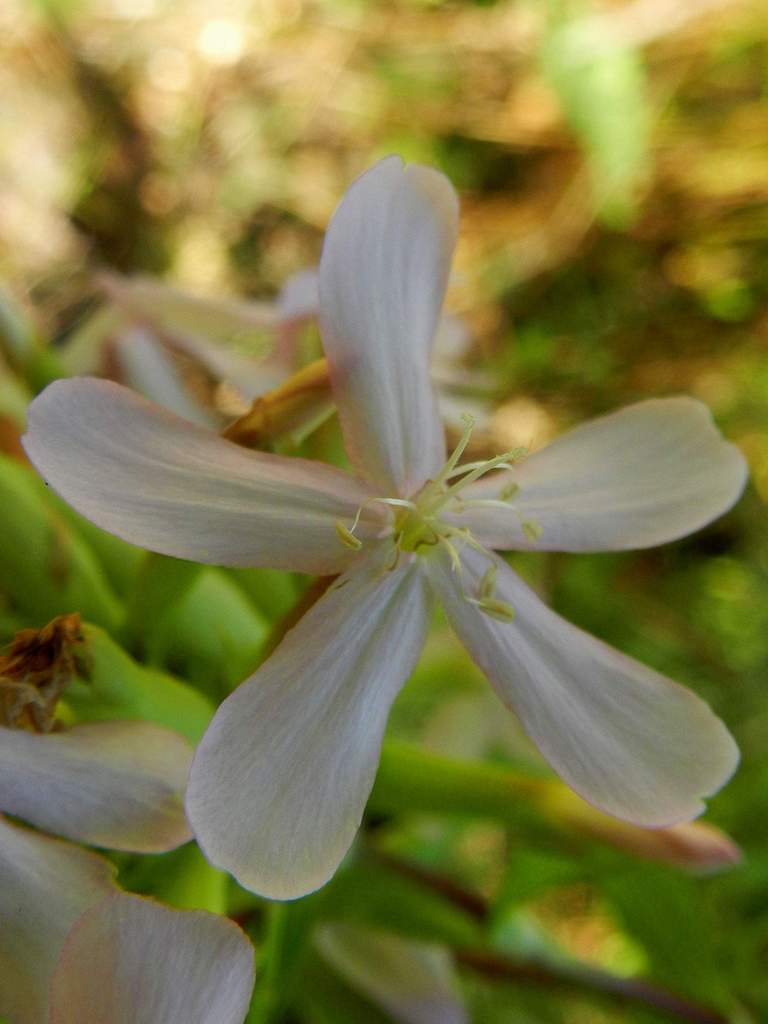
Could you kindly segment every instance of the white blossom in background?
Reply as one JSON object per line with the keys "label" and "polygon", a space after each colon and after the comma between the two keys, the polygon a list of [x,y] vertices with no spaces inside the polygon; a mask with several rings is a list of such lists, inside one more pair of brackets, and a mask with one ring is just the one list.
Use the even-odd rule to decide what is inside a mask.
{"label": "white blossom in background", "polygon": [[[300,336],[307,324],[316,322],[319,311],[319,284],[317,270],[306,269],[289,276],[274,303],[217,299],[193,294],[149,278],[102,274],[99,280],[109,300],[60,352],[63,363],[71,373],[96,373],[102,371],[186,419],[214,429],[223,425],[224,416],[190,389],[173,357],[174,350],[192,358],[234,397],[241,413],[255,399],[278,387],[301,368]],[[432,370],[444,422],[454,428],[460,427],[462,414],[470,411],[480,425],[489,425],[491,382],[487,376],[461,366],[472,344],[466,325],[456,316],[443,315],[436,330]],[[250,339],[251,352],[244,347],[244,339]]]}
{"label": "white blossom in background", "polygon": [[231,565],[263,565],[315,574],[342,574],[254,675],[223,703],[195,753],[186,806],[198,841],[212,863],[231,871],[246,888],[276,898],[295,898],[325,883],[354,838],[374,779],[389,708],[416,663],[425,639],[434,596],[441,599],[455,631],[552,766],[584,798],[608,813],[643,826],[663,826],[695,817],[737,766],[738,749],[725,727],[696,695],[575,628],[553,613],[492,549],[621,550],[663,543],[694,531],[726,511],[740,495],[746,474],[744,458],[717,431],[705,406],[686,397],[643,402],[579,427],[525,460],[512,451],[481,464],[459,463],[471,427],[448,459],[428,365],[457,231],[457,197],[442,174],[392,158],[381,162],[350,187],[328,229],[320,267],[320,326],[353,476],[323,464],[246,451],[153,405],[115,384],[91,380],[57,381],[31,404],[25,447],[40,472],[79,512],[128,541],[178,557]]}
{"label": "white blossom in background", "polygon": [[243,1024],[253,984],[253,951],[247,939],[231,921],[203,912],[170,910],[154,902],[121,892],[114,883],[115,868],[102,858],[70,844],[12,825],[0,817],[0,1015],[11,1024],[154,1024],[164,1021],[191,1024]]}
{"label": "white blossom in background", "polygon": [[447,950],[437,945],[412,940],[380,930],[346,923],[325,923],[316,933],[314,942],[324,959],[354,988],[369,998],[399,1024],[469,1024],[451,957]]}

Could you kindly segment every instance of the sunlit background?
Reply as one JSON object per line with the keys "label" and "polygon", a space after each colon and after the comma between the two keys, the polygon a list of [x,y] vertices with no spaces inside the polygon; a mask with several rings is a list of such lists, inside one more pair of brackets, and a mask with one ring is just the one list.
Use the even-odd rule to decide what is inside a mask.
{"label": "sunlit background", "polygon": [[[5,0],[0,7],[0,286],[42,339],[64,350],[86,327],[104,299],[96,275],[105,270],[154,276],[202,295],[272,300],[291,273],[316,264],[328,218],[353,177],[391,152],[442,168],[461,194],[461,235],[448,304],[467,323],[471,341],[453,371],[467,404],[486,408],[482,442],[491,452],[516,444],[538,446],[573,423],[631,401],[685,392],[704,400],[750,460],[753,484],[735,511],[694,537],[648,552],[594,556],[530,555],[514,561],[560,613],[623,650],[696,689],[730,725],[742,747],[743,765],[734,781],[710,803],[710,819],[746,851],[742,865],[703,877],[522,820],[516,825],[417,812],[370,816],[369,841],[380,855],[416,863],[476,898],[473,921],[481,920],[497,950],[520,963],[541,957],[553,970],[495,977],[466,964],[459,970],[473,1020],[486,1024],[603,1024],[681,1020],[756,1024],[768,1015],[768,538],[768,25],[766,0],[542,0],[370,2],[363,0],[37,0]],[[449,634],[441,628],[392,714],[392,734],[448,755],[544,769]],[[309,963],[299,987],[253,1021],[347,1022],[391,1019],[331,956]],[[366,923],[405,934],[420,933],[413,914],[392,895],[377,900],[370,885],[340,887],[337,899],[368,906]],[[659,1009],[568,972],[574,962],[625,977],[643,976],[686,1002]],[[25,624],[10,598],[0,596],[4,641]],[[264,637],[248,640],[224,686],[233,685]],[[125,861],[125,884],[153,891],[144,868]],[[462,942],[432,921],[418,937]],[[254,911],[251,935],[259,945],[261,917]],[[167,666],[195,678],[177,656]]]}

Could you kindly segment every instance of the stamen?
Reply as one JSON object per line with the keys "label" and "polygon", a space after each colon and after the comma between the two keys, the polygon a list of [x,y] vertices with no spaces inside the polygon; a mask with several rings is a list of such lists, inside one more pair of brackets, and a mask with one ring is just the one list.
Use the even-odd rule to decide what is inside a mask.
{"label": "stamen", "polygon": [[507,502],[517,495],[520,489],[520,485],[513,481],[504,487],[499,493],[499,497],[502,502]]}
{"label": "stamen", "polygon": [[[492,469],[505,470],[514,470],[518,462],[522,460],[527,453],[527,449],[523,448],[515,449],[489,460],[481,460],[474,462],[463,464],[454,468],[451,472],[446,475],[445,479],[451,479],[457,476],[481,469],[485,472]],[[504,459],[510,457],[513,459],[510,463],[503,462],[497,464],[497,459]]]}
{"label": "stamen", "polygon": [[467,598],[468,602],[478,607],[480,611],[492,618],[502,622],[509,623],[515,620],[516,614],[512,605],[508,603],[495,598],[478,599]]}
{"label": "stamen", "polygon": [[543,531],[541,525],[535,521],[531,520],[522,520],[521,526],[526,537],[533,543],[537,542],[540,538]]}
{"label": "stamen", "polygon": [[527,453],[527,449],[513,449],[480,464],[459,481],[448,488],[446,495],[454,495],[492,470],[501,467],[510,469],[514,467],[507,464],[508,460],[519,461]]}
{"label": "stamen", "polygon": [[439,542],[447,549],[452,565],[452,570],[460,575],[461,572],[461,563],[458,552],[455,547],[445,535],[439,535]]}
{"label": "stamen", "polygon": [[493,598],[495,591],[497,571],[496,565],[492,564],[485,573],[480,582],[479,591],[481,601]]}
{"label": "stamen", "polygon": [[465,424],[465,429],[458,443],[447,461],[440,472],[430,483],[430,489],[435,489],[440,487],[450,476],[457,465],[470,440],[475,424],[475,419],[470,415],[465,413],[460,417]]}
{"label": "stamen", "polygon": [[361,540],[353,535],[354,525],[351,529],[346,527],[341,520],[336,520],[334,524],[337,535],[339,539],[344,546],[353,550],[360,550],[363,545]]}

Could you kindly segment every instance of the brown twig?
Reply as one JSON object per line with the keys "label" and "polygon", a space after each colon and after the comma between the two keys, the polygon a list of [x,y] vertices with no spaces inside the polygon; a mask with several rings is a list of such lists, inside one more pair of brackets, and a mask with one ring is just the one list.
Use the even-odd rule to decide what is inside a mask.
{"label": "brown twig", "polygon": [[579,964],[564,964],[552,965],[530,960],[521,960],[482,951],[470,950],[455,950],[454,955],[459,964],[494,980],[515,982],[543,987],[593,993],[626,1004],[639,1004],[666,1014],[671,1018],[691,1024],[727,1024],[727,1018],[718,1011],[691,1001],[642,979],[620,977],[599,969]]}

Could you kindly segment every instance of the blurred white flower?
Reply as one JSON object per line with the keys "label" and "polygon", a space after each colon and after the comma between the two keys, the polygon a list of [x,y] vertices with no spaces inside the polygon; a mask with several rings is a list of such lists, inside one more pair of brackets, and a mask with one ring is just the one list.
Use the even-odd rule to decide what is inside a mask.
{"label": "blurred white flower", "polygon": [[315,943],[325,960],[356,989],[371,999],[399,1024],[467,1024],[468,1018],[464,1007],[450,954],[442,947],[417,941],[383,931],[346,923],[330,923],[322,926],[316,934]]}
{"label": "blurred white flower", "polygon": [[83,515],[127,540],[178,557],[232,565],[263,565],[318,574],[342,574],[255,674],[223,703],[195,753],[186,806],[200,844],[212,862],[232,872],[246,888],[277,898],[294,898],[325,883],[354,838],[373,782],[390,705],[418,659],[428,629],[432,596],[439,596],[458,635],[553,767],[582,796],[609,814],[649,827],[691,819],[735,770],[739,753],[727,729],[694,694],[575,628],[550,611],[491,549],[619,550],[659,544],[692,532],[726,511],[739,496],[747,473],[741,453],[721,438],[704,406],[686,397],[644,402],[581,426],[522,462],[514,451],[479,464],[459,465],[471,426],[448,460],[428,364],[457,232],[457,197],[442,174],[390,157],[351,186],[329,226],[320,267],[320,325],[347,450],[357,477],[317,463],[247,451],[158,409],[120,386],[93,380],[57,381],[32,403],[25,445],[30,458],[50,484]]}
{"label": "blurred white flower", "polygon": [[[301,335],[307,325],[317,320],[319,309],[318,272],[307,268],[289,277],[274,303],[202,297],[148,278],[101,274],[99,281],[109,300],[70,339],[59,352],[64,366],[72,374],[92,373],[112,377],[190,421],[214,428],[222,426],[227,415],[239,415],[256,399],[277,388],[301,368]],[[457,316],[443,315],[437,325],[431,373],[437,387],[441,414],[446,425],[460,429],[461,415],[470,411],[481,426],[489,424],[491,383],[487,377],[462,365],[472,342],[466,326]],[[172,354],[181,353],[195,361],[226,391],[218,396],[228,407],[220,412],[189,388]]]}

